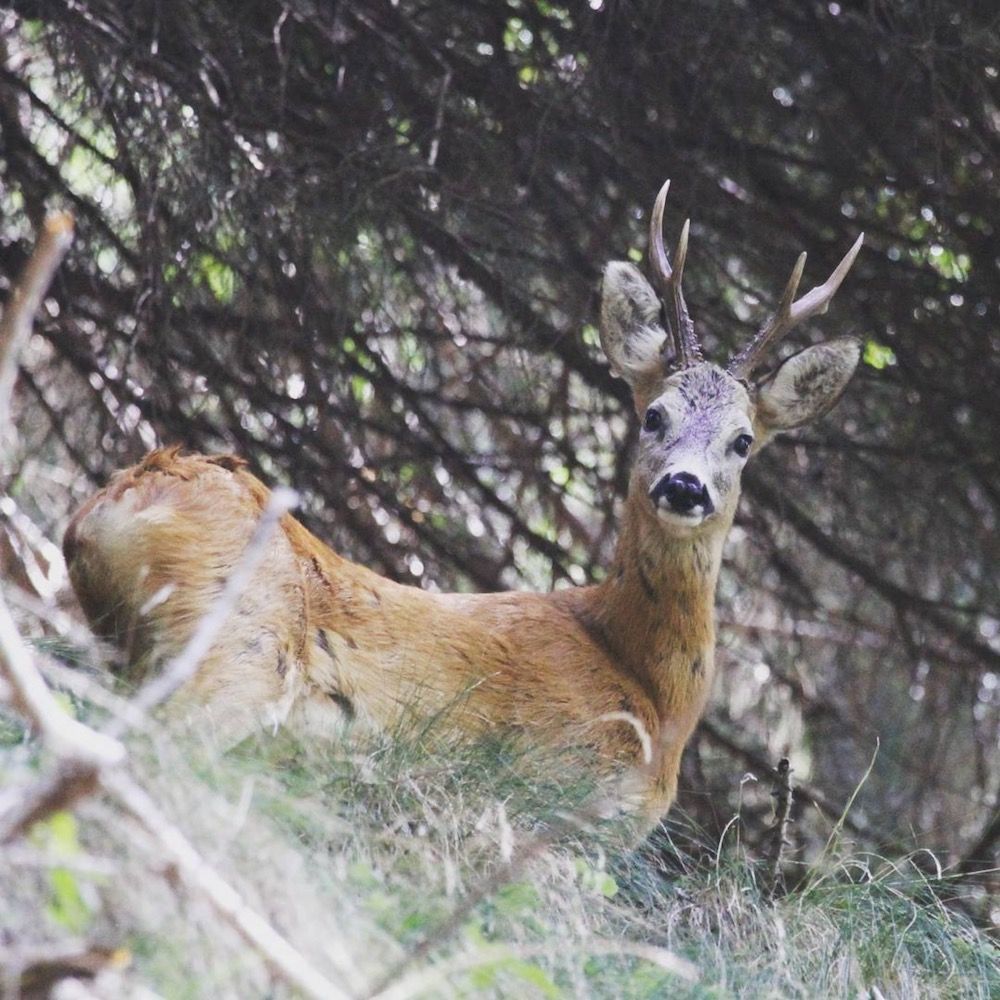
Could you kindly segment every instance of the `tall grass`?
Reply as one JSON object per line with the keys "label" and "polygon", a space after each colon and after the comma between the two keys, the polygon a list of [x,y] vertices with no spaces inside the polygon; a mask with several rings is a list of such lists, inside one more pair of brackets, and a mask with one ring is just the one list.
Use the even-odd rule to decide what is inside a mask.
{"label": "tall grass", "polygon": [[[772,904],[766,900],[764,871],[732,840],[709,863],[676,856],[662,838],[634,851],[623,828],[574,829],[571,819],[591,790],[586,763],[573,754],[533,751],[510,737],[444,746],[427,730],[313,746],[284,735],[259,738],[223,754],[201,733],[202,719],[185,726],[157,724],[131,740],[132,766],[169,815],[257,909],[353,996],[368,996],[378,983],[388,996],[649,997],[1000,997],[1000,971],[996,946],[940,902],[949,880],[911,859],[839,856],[835,844],[794,890]],[[179,890],[151,841],[99,799],[91,799],[72,817],[60,814],[35,828],[27,842],[0,852],[0,942],[8,945],[83,939],[126,951],[131,961],[115,989],[147,987],[169,998],[286,996],[287,990],[205,904]],[[0,720],[0,783],[9,795],[46,764],[14,719]],[[92,701],[75,700],[71,708],[92,721],[101,714]]]}

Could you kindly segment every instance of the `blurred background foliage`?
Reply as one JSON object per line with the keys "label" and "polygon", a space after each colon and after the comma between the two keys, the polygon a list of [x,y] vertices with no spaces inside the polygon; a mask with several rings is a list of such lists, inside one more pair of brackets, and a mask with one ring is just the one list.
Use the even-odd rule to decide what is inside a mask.
{"label": "blurred background foliage", "polygon": [[[2,484],[2,572],[40,592],[59,585],[51,549],[71,509],[112,472],[160,442],[239,453],[269,482],[290,482],[304,494],[303,520],[339,550],[401,581],[441,589],[550,588],[598,580],[609,559],[636,426],[625,384],[611,377],[596,340],[597,286],[606,260],[644,254],[647,213],[660,182],[672,177],[667,240],[692,216],[686,295],[710,355],[719,361],[747,339],[777,299],[799,250],[809,250],[805,288],[823,279],[861,229],[867,245],[829,314],[793,340],[852,333],[865,341],[863,368],[840,406],[818,426],[778,441],[750,468],[720,587],[720,674],[709,715],[687,753],[672,835],[713,851],[736,809],[745,843],[762,836],[770,817],[768,766],[789,753],[799,787],[792,838],[801,858],[814,858],[875,757],[844,822],[863,848],[894,852],[922,845],[964,873],[996,868],[1000,829],[1000,540],[1000,315],[1000,35],[993,5],[929,0],[859,2],[598,0],[563,5],[537,0],[248,0],[19,2],[0,9],[0,286],[9,288],[47,206],[73,209],[79,232],[23,362],[16,403],[21,445]],[[982,919],[1000,919],[989,874],[966,900]]]}

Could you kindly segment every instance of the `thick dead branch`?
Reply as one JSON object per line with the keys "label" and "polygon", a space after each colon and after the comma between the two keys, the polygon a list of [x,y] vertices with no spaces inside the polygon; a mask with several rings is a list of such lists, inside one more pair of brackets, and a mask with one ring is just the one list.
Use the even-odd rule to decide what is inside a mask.
{"label": "thick dead branch", "polygon": [[346,996],[244,901],[233,887],[205,862],[181,832],[170,823],[151,798],[120,766],[125,760],[124,748],[116,739],[93,730],[62,712],[29,656],[6,605],[0,595],[0,664],[7,678],[10,699],[38,731],[44,743],[58,752],[61,758],[57,771],[14,799],[0,817],[0,844],[23,834],[33,823],[103,788],[150,833],[179,872],[188,891],[206,897],[216,911],[262,956],[274,972],[308,996],[335,999]]}
{"label": "thick dead branch", "polygon": [[[44,745],[60,758],[56,771],[12,799],[0,816],[0,844],[18,837],[38,821],[103,788],[144,827],[176,867],[187,889],[207,898],[221,918],[231,925],[265,960],[274,972],[307,996],[335,1000],[346,995],[318,971],[310,962],[243,901],[236,890],[205,862],[181,832],[168,821],[149,795],[124,772],[125,748],[114,736],[97,732],[66,714],[52,695],[28,651],[6,603],[0,593],[0,692],[37,732]],[[130,719],[164,701],[192,675],[224,625],[258,563],[279,520],[295,503],[295,494],[288,489],[273,492],[271,501],[218,600],[197,626],[191,640],[166,671],[138,693]],[[70,243],[73,223],[67,214],[47,218],[39,243],[10,296],[0,324],[0,429],[9,422],[10,398],[16,376],[18,356],[54,272]]]}
{"label": "thick dead branch", "polygon": [[767,896],[772,900],[783,885],[782,864],[784,849],[788,844],[787,835],[788,826],[793,797],[790,764],[788,758],[781,758],[775,770],[771,793],[775,800],[775,809],[774,820],[769,832],[768,855],[768,877]]}
{"label": "thick dead branch", "polygon": [[[106,971],[121,969],[129,963],[130,955],[126,950],[103,947],[80,941],[44,943],[0,948],[0,994],[4,997],[56,997],[59,986],[71,980],[85,990],[80,981],[91,981]],[[78,996],[94,996],[88,991],[71,994]],[[72,995],[60,990],[59,997]]]}
{"label": "thick dead branch", "polygon": [[26,789],[8,789],[0,799],[0,845],[8,844],[24,834],[36,824],[56,812],[70,809],[80,800],[92,794],[98,786],[97,780],[98,768],[91,764],[67,759],[60,762],[52,773]]}

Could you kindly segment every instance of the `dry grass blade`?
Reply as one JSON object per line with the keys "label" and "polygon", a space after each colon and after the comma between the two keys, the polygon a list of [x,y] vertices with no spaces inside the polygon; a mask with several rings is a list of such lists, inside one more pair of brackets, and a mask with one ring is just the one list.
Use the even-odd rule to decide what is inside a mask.
{"label": "dry grass blade", "polygon": [[[522,961],[550,953],[553,947],[513,947],[503,944],[481,946],[433,965],[422,968],[382,991],[372,996],[371,1000],[411,1000],[416,997],[447,995],[450,977],[485,967],[512,961]],[[689,983],[696,983],[699,978],[698,967],[664,948],[639,942],[591,939],[586,942],[586,953],[591,956],[615,956],[637,958],[655,965]]]}

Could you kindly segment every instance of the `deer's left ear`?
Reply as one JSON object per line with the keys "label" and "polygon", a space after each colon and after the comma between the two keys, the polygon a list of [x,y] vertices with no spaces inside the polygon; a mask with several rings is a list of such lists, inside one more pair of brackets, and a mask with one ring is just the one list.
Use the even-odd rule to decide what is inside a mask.
{"label": "deer's left ear", "polygon": [[856,370],[860,357],[860,343],[853,338],[845,337],[807,348],[789,357],[773,372],[758,383],[756,396],[757,408],[756,422],[765,439],[777,432],[799,427],[823,415],[836,404]]}

